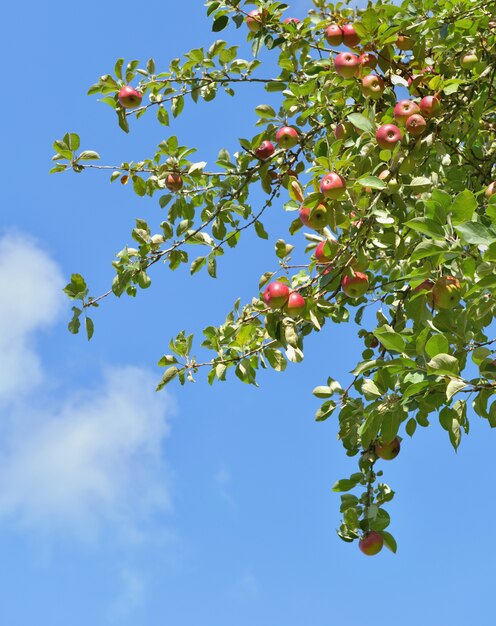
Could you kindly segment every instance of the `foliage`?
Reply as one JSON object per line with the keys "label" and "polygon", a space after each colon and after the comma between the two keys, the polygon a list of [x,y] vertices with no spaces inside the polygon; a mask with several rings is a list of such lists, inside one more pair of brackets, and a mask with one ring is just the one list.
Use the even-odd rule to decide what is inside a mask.
{"label": "foliage", "polygon": [[[88,337],[93,334],[93,324],[86,314],[109,294],[134,296],[151,284],[150,269],[160,261],[172,270],[189,263],[191,274],[205,270],[214,278],[226,246],[234,248],[247,228],[267,239],[262,216],[276,201],[293,213],[303,205],[313,211],[324,203],[326,227],[299,235],[298,244],[311,253],[320,241],[327,241],[332,260],[320,265],[310,254],[306,266],[292,266],[293,247],[282,238],[275,241],[275,264],[260,278],[260,290],[275,278],[304,296],[307,306],[301,315],[289,316],[284,308],[270,308],[259,294],[243,307],[238,300],[222,325],[205,327],[202,347],[213,354],[200,362],[193,353],[193,336],[180,332],[170,343],[170,353],[158,361],[165,370],[158,389],[177,378],[182,385],[206,367],[209,382],[224,381],[231,369],[241,381],[255,385],[259,368],[283,369],[302,358],[306,335],[354,319],[364,352],[346,389],[330,376],[312,392],[324,401],[315,416],[318,422],[337,414],[340,438],[347,455],[358,457],[358,471],[334,484],[334,491],[342,493],[340,538],[350,542],[372,530],[380,532],[389,548],[396,550],[395,540],[386,530],[390,520],[384,506],[394,495],[377,470],[376,441],[390,442],[400,434],[411,436],[437,416],[455,449],[469,429],[468,408],[496,427],[494,340],[488,334],[495,312],[496,194],[484,193],[495,177],[496,71],[495,2],[467,0],[409,0],[398,6],[378,0],[360,11],[318,0],[304,20],[284,22],[287,5],[274,1],[208,0],[206,4],[214,33],[233,26],[245,29],[254,58],[239,59],[237,47],[216,39],[208,50],[195,48],[157,72],[153,58],[143,67],[119,58],[112,74],[103,75],[89,91],[115,110],[119,126],[128,133],[130,121],[152,113],[165,128],[183,112],[185,99],[211,101],[221,91],[234,97],[237,83],[251,83],[281,97],[278,111],[263,102],[255,109],[260,133],[242,140],[235,155],[221,148],[214,168],[192,159],[195,149],[180,145],[172,133],[147,160],[123,163],[118,167],[95,165],[100,156],[94,151],[79,152],[79,136],[69,133],[55,143],[54,172],[111,169],[111,181],[131,182],[137,196],[156,196],[167,217],[157,226],[138,218],[132,233],[134,247],[124,247],[113,263],[116,274],[110,291],[98,297],[90,296],[84,279],[76,273],[64,291],[77,303],[69,329],[76,334],[84,312]],[[346,47],[330,48],[324,35],[330,23],[353,23],[361,40],[355,51],[375,54],[386,89],[377,100],[362,93],[360,76],[347,79],[336,74],[332,57]],[[402,130],[403,140],[389,151],[378,147],[376,129],[394,121],[396,100],[436,95],[442,104],[440,112],[427,118],[427,130],[417,138]],[[262,161],[254,153],[263,140],[275,141],[276,131],[286,124],[298,130],[298,144],[290,150],[277,147],[273,155]],[[336,201],[322,196],[319,183],[328,172],[338,172],[346,181],[347,193]],[[455,302],[440,304],[431,286],[443,276],[453,276],[460,284]],[[352,299],[340,288],[343,277],[363,272],[369,280],[365,295]],[[141,107],[125,109],[118,100],[119,88],[134,81],[144,97]],[[259,72],[261,49],[277,57],[278,74],[265,79]],[[250,205],[250,191],[261,186],[267,199],[257,211]],[[376,312],[376,327],[367,329],[361,326],[364,310]],[[168,191],[168,175],[179,174],[183,183],[180,190]],[[258,8],[259,29],[246,28],[247,14]],[[288,232],[293,235],[304,226],[296,212]],[[410,51],[397,48],[400,34],[411,39]],[[476,56],[470,67],[460,59],[471,52]],[[344,136],[336,140],[334,129],[344,122]],[[362,66],[362,76],[373,71]]]}

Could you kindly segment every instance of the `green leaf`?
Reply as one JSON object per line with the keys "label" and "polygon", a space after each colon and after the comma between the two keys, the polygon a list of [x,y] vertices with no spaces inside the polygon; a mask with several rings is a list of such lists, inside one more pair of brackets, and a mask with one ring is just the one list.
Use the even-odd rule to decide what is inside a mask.
{"label": "green leaf", "polygon": [[180,370],[177,366],[173,365],[166,370],[159,383],[156,389],[158,392],[162,389],[170,382],[176,377]]}
{"label": "green leaf", "polygon": [[488,246],[496,240],[496,233],[478,222],[466,222],[455,226],[455,230],[459,235],[463,243],[477,245],[484,245]]}
{"label": "green leaf", "polygon": [[219,32],[225,29],[228,24],[229,20],[229,19],[227,15],[221,15],[221,16],[217,18],[214,22],[212,26],[212,31],[215,32]]}
{"label": "green leaf", "polygon": [[445,238],[445,232],[442,226],[438,223],[433,220],[428,218],[423,217],[421,218],[415,218],[404,223],[404,225],[416,231],[426,235],[432,238]]}
{"label": "green leaf", "polygon": [[319,398],[327,398],[332,396],[333,395],[333,391],[331,390],[329,386],[318,386],[313,389],[312,394]]}
{"label": "green leaf", "polygon": [[377,328],[372,332],[376,337],[386,349],[402,353],[405,349],[406,343],[404,339],[401,335],[397,333],[388,325],[384,325]]}
{"label": "green leaf", "polygon": [[457,393],[462,389],[466,387],[466,385],[464,381],[457,379],[452,379],[449,383],[446,390],[446,397],[448,401]]}
{"label": "green leaf", "polygon": [[87,317],[85,319],[85,325],[87,334],[88,342],[92,337],[94,333],[94,324],[91,318]]}
{"label": "green leaf", "polygon": [[447,339],[444,335],[440,334],[436,334],[430,338],[427,342],[425,346],[425,352],[432,358],[439,354],[444,353],[448,353],[449,347],[449,343]]}
{"label": "green leaf", "polygon": [[450,211],[452,215],[452,224],[457,225],[472,220],[473,214],[478,204],[474,194],[470,190],[466,189],[457,195],[450,208]]}
{"label": "green leaf", "polygon": [[89,150],[85,150],[80,153],[78,157],[78,160],[98,160],[100,159],[100,155],[95,151]]}
{"label": "green leaf", "polygon": [[357,128],[366,132],[372,133],[374,128],[372,122],[368,118],[363,115],[359,113],[353,113],[347,116],[347,120],[353,124]]}
{"label": "green leaf", "polygon": [[387,188],[387,184],[379,178],[374,176],[365,176],[358,179],[357,183],[364,187],[369,187],[373,189],[383,189]]}
{"label": "green leaf", "polygon": [[393,536],[389,533],[385,531],[382,531],[381,534],[383,538],[384,542],[384,544],[389,550],[395,554],[396,554],[397,550],[397,545],[396,541]]}
{"label": "green leaf", "polygon": [[260,221],[256,220],[254,224],[255,230],[259,238],[261,238],[267,240],[269,236],[268,237],[268,233],[265,230],[263,225]]}
{"label": "green leaf", "polygon": [[459,372],[459,364],[456,358],[448,354],[439,354],[430,360],[427,366],[428,373],[437,375],[458,376]]}
{"label": "green leaf", "polygon": [[71,282],[62,290],[72,299],[82,299],[86,296],[88,292],[86,283],[81,274],[71,274]]}
{"label": "green leaf", "polygon": [[258,116],[264,119],[271,119],[276,117],[277,115],[275,111],[271,106],[266,104],[263,104],[256,107],[255,111]]}

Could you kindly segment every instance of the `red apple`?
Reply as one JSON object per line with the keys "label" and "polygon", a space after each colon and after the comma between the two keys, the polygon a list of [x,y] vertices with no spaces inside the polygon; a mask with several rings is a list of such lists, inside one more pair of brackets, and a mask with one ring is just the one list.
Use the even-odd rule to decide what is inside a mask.
{"label": "red apple", "polygon": [[346,182],[338,173],[332,172],[323,177],[320,184],[320,190],[323,195],[327,198],[334,199],[338,199],[342,197],[346,191]]}
{"label": "red apple", "polygon": [[397,39],[396,44],[399,50],[406,51],[410,50],[413,48],[414,42],[413,38],[407,36],[402,34],[400,34]]}
{"label": "red apple", "polygon": [[362,79],[362,94],[366,97],[376,100],[380,98],[384,92],[385,86],[383,79],[381,77],[374,74],[369,74]]}
{"label": "red apple", "polygon": [[183,184],[183,180],[180,174],[176,173],[171,173],[167,175],[165,183],[168,190],[173,191],[178,191],[182,188]]}
{"label": "red apple", "polygon": [[289,18],[285,18],[283,23],[286,24],[292,23],[296,24],[301,22],[300,21],[298,18],[291,17],[287,17]]}
{"label": "red apple", "polygon": [[401,445],[399,437],[395,437],[391,442],[385,443],[381,441],[376,442],[375,447],[375,451],[378,457],[384,460],[391,460],[395,458],[399,455]]}
{"label": "red apple", "polygon": [[298,292],[290,292],[288,300],[284,308],[284,313],[290,317],[295,318],[300,316],[304,314],[306,306],[305,298],[301,296]]}
{"label": "red apple", "polygon": [[381,550],[383,546],[384,541],[382,535],[375,531],[368,531],[359,541],[359,548],[365,555],[372,556],[378,554]]}
{"label": "red apple", "polygon": [[419,114],[415,114],[406,119],[405,127],[408,133],[415,137],[419,136],[425,132],[427,123],[425,119]]}
{"label": "red apple", "polygon": [[420,104],[420,111],[427,117],[431,117],[435,115],[439,112],[441,108],[441,104],[439,99],[435,96],[426,96],[421,99]]}
{"label": "red apple", "polygon": [[354,129],[353,125],[349,122],[345,121],[338,124],[334,130],[334,134],[335,138],[339,140],[348,138],[353,133]]}
{"label": "red apple", "polygon": [[346,24],[341,27],[343,34],[343,43],[348,47],[353,48],[357,46],[360,41],[360,39],[355,29],[352,24]]}
{"label": "red apple", "polygon": [[399,128],[392,124],[386,124],[378,128],[376,132],[376,137],[378,145],[383,149],[388,150],[393,150],[398,143],[402,140],[402,134]]}
{"label": "red apple", "polygon": [[336,24],[332,24],[327,27],[325,33],[325,37],[330,46],[340,46],[343,42],[343,32],[341,28]]}
{"label": "red apple", "polygon": [[394,116],[397,122],[404,123],[406,119],[412,115],[420,113],[420,108],[415,102],[408,100],[401,100],[396,103],[394,110]]}
{"label": "red apple", "polygon": [[250,11],[248,15],[245,19],[245,21],[250,31],[257,32],[261,30],[263,25],[262,22],[262,13],[258,10],[254,10]]}
{"label": "red apple", "polygon": [[315,257],[318,264],[326,264],[332,261],[335,257],[338,250],[338,243],[334,238],[332,241],[328,240],[322,241],[318,244],[315,250]]}
{"label": "red apple", "polygon": [[351,275],[346,275],[343,277],[341,285],[344,292],[348,297],[354,298],[358,298],[364,295],[368,289],[368,285],[369,283],[367,275],[361,272],[355,272]]}
{"label": "red apple", "polygon": [[450,309],[457,305],[461,297],[461,284],[454,276],[446,275],[438,279],[435,283],[432,289],[433,300],[436,308],[445,309]]}
{"label": "red apple", "polygon": [[344,52],[337,55],[334,60],[334,66],[335,70],[341,77],[346,78],[351,78],[355,76],[359,67],[359,63],[358,56],[354,54],[348,52]]}
{"label": "red apple", "polygon": [[299,138],[298,131],[293,128],[288,126],[284,126],[279,129],[276,134],[276,140],[279,146],[284,149],[289,149],[295,146],[298,142]]}
{"label": "red apple", "polygon": [[265,160],[269,158],[274,154],[275,150],[274,146],[271,141],[265,140],[259,146],[255,151],[255,156],[261,160]]}
{"label": "red apple", "polygon": [[328,219],[327,206],[320,204],[315,208],[301,207],[299,211],[299,215],[300,219],[305,226],[319,231],[328,225]]}
{"label": "red apple", "polygon": [[266,305],[273,309],[279,309],[285,306],[288,301],[290,292],[288,285],[279,281],[274,281],[267,286],[263,294],[263,298]]}
{"label": "red apple", "polygon": [[137,107],[141,104],[142,98],[142,94],[128,84],[120,89],[118,95],[118,99],[122,107],[128,109],[132,109]]}
{"label": "red apple", "polygon": [[372,69],[372,70],[376,68],[377,64],[377,58],[373,55],[368,52],[366,52],[359,56],[359,62],[362,67],[367,67]]}

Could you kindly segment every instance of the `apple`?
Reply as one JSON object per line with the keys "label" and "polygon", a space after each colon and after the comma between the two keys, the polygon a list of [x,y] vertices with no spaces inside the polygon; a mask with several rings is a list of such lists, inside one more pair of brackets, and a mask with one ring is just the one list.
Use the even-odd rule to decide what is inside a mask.
{"label": "apple", "polygon": [[439,99],[435,96],[426,96],[421,99],[420,104],[420,111],[427,117],[431,117],[435,115],[439,112],[441,108],[441,104]]}
{"label": "apple", "polygon": [[375,447],[375,452],[378,457],[384,460],[391,460],[395,458],[399,455],[401,445],[399,437],[395,437],[391,442],[385,443],[381,441],[376,442]]}
{"label": "apple", "polygon": [[373,55],[368,52],[366,52],[359,56],[359,62],[362,67],[367,67],[372,69],[372,70],[376,68],[377,64],[377,58]]}
{"label": "apple", "polygon": [[335,257],[338,250],[338,245],[337,240],[333,239],[332,241],[328,240],[322,241],[318,244],[315,250],[315,257],[318,264],[326,264],[332,261]]}
{"label": "apple", "polygon": [[475,52],[471,52],[463,55],[462,56],[460,60],[460,64],[463,69],[470,70],[477,64],[479,59],[478,58]]}
{"label": "apple", "polygon": [[399,128],[393,124],[386,124],[379,127],[376,133],[376,137],[378,145],[383,149],[388,150],[393,150],[398,143],[402,140],[402,134]]}
{"label": "apple", "polygon": [[262,22],[262,13],[258,10],[254,10],[250,11],[248,15],[245,19],[245,21],[250,31],[257,32],[261,30],[263,25]]}
{"label": "apple", "polygon": [[355,76],[359,67],[359,63],[358,56],[354,54],[348,52],[344,52],[337,55],[334,60],[334,67],[337,74],[344,78],[351,78]]}
{"label": "apple", "polygon": [[276,140],[279,146],[284,149],[289,149],[295,146],[298,142],[299,138],[298,131],[291,127],[287,126],[283,126],[277,131],[276,136]]}
{"label": "apple", "polygon": [[289,18],[285,18],[283,22],[284,24],[288,24],[292,23],[295,24],[300,23],[300,20],[297,18],[291,17],[287,17]]}
{"label": "apple", "polygon": [[334,135],[337,140],[349,138],[354,131],[354,127],[349,121],[345,121],[338,124],[337,125],[334,130]]}
{"label": "apple", "polygon": [[324,204],[320,204],[315,208],[301,207],[299,211],[299,217],[303,224],[308,227],[319,231],[328,225],[328,215],[327,208]]}
{"label": "apple", "polygon": [[352,24],[346,24],[341,27],[343,34],[343,43],[348,47],[353,48],[357,46],[360,41],[360,39],[355,29]]}
{"label": "apple", "polygon": [[320,183],[320,190],[323,195],[327,198],[333,199],[335,200],[341,198],[345,194],[346,190],[346,182],[338,173],[332,172],[325,175],[322,179]]}
{"label": "apple", "polygon": [[336,24],[332,24],[327,27],[325,33],[325,37],[330,46],[340,46],[343,42],[343,32],[341,28]]}
{"label": "apple", "polygon": [[410,100],[401,100],[396,103],[394,110],[394,116],[396,121],[400,123],[404,123],[409,116],[420,113],[420,109],[418,105],[414,102]]}
{"label": "apple", "polygon": [[362,79],[362,94],[366,97],[376,100],[380,98],[384,92],[385,86],[383,79],[381,77],[374,74],[369,74]]}
{"label": "apple", "polygon": [[304,297],[297,292],[291,292],[289,295],[288,300],[284,308],[284,313],[290,317],[295,318],[300,316],[304,314],[306,306],[306,302]]}
{"label": "apple", "polygon": [[264,301],[271,309],[279,309],[285,306],[288,301],[290,293],[288,285],[279,281],[274,281],[268,285],[264,291],[263,296]]}
{"label": "apple", "polygon": [[399,50],[406,51],[410,50],[413,48],[414,42],[413,38],[407,36],[402,34],[400,34],[397,39],[396,41],[396,45]]}
{"label": "apple", "polygon": [[432,288],[432,293],[434,305],[436,308],[445,309],[450,309],[457,305],[461,297],[461,285],[457,278],[449,275],[441,277],[437,280]]}
{"label": "apple", "polygon": [[427,279],[423,281],[423,282],[413,289],[413,293],[427,292],[426,295],[427,301],[431,306],[433,303],[432,289],[434,285],[433,281]]}
{"label": "apple", "polygon": [[383,546],[384,541],[382,535],[376,531],[368,531],[359,541],[359,548],[365,555],[372,556],[378,554],[381,550]]}
{"label": "apple", "polygon": [[122,107],[128,109],[132,109],[137,107],[141,104],[142,98],[142,94],[138,91],[129,85],[126,85],[121,88],[118,94],[118,99]]}
{"label": "apple", "polygon": [[348,297],[354,298],[358,298],[364,295],[368,289],[368,285],[369,283],[367,275],[361,272],[355,272],[351,275],[346,275],[343,277],[341,285],[344,292]]}
{"label": "apple", "polygon": [[496,181],[493,181],[486,189],[484,194],[487,199],[491,198],[496,192]]}
{"label": "apple", "polygon": [[275,150],[274,146],[271,141],[265,140],[259,146],[255,151],[255,156],[261,160],[265,160],[269,158],[274,154]]}
{"label": "apple", "polygon": [[405,125],[406,129],[408,133],[415,137],[419,136],[425,132],[427,123],[425,119],[419,114],[415,114],[407,118]]}
{"label": "apple", "polygon": [[165,183],[168,190],[173,191],[178,191],[182,188],[183,184],[183,180],[180,174],[176,173],[169,173],[166,178]]}

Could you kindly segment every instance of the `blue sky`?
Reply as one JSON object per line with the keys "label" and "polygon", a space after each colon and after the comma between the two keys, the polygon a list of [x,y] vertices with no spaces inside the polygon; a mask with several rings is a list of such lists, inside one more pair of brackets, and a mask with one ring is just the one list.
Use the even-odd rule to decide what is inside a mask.
{"label": "blue sky", "polygon": [[[235,380],[210,388],[199,375],[197,385],[153,392],[159,373],[155,365],[173,335],[183,328],[193,331],[221,320],[237,296],[247,301],[256,293],[259,276],[275,264],[271,245],[249,236],[220,264],[218,281],[155,267],[153,288],[135,300],[106,301],[95,317],[96,333],[91,343],[66,331],[70,308],[60,291],[72,271],[84,273],[95,295],[107,289],[112,277],[111,256],[128,241],[135,216],[160,223],[158,201],[136,197],[130,188],[108,184],[108,176],[94,173],[48,176],[53,140],[69,130],[81,134],[82,147],[99,151],[105,164],[146,157],[169,132],[146,117],[134,124],[129,137],[118,129],[110,108],[85,95],[89,85],[113,67],[116,58],[155,58],[158,67],[191,48],[208,45],[215,39],[200,0],[146,4],[146,12],[133,2],[99,3],[90,0],[84,4],[12,3],[4,8],[3,58],[9,73],[2,128],[2,217],[0,235],[0,374],[0,624],[7,626],[135,626],[174,625],[298,626],[336,623],[401,624],[493,624],[492,522],[496,513],[492,489],[493,440],[485,425],[473,418],[472,431],[456,456],[439,424],[405,442],[399,459],[385,466],[386,479],[398,495],[390,508],[400,551],[370,559],[338,539],[339,497],[331,492],[332,482],[354,470],[354,460],[346,457],[336,439],[336,422],[317,424],[312,419],[318,404],[310,392],[330,374],[346,383],[360,352],[351,326],[330,327],[307,341],[304,362],[283,374],[263,373],[257,390]],[[236,103],[226,98],[196,107],[189,103],[174,129],[182,143],[198,147],[198,159],[211,161],[221,146],[236,150],[236,138],[255,134],[255,105],[270,101],[264,93],[240,87],[243,97]],[[289,217],[275,206],[266,224],[272,236],[284,236]],[[243,33],[226,30],[221,36],[237,44]],[[300,15],[308,4],[301,0],[291,13]]]}

